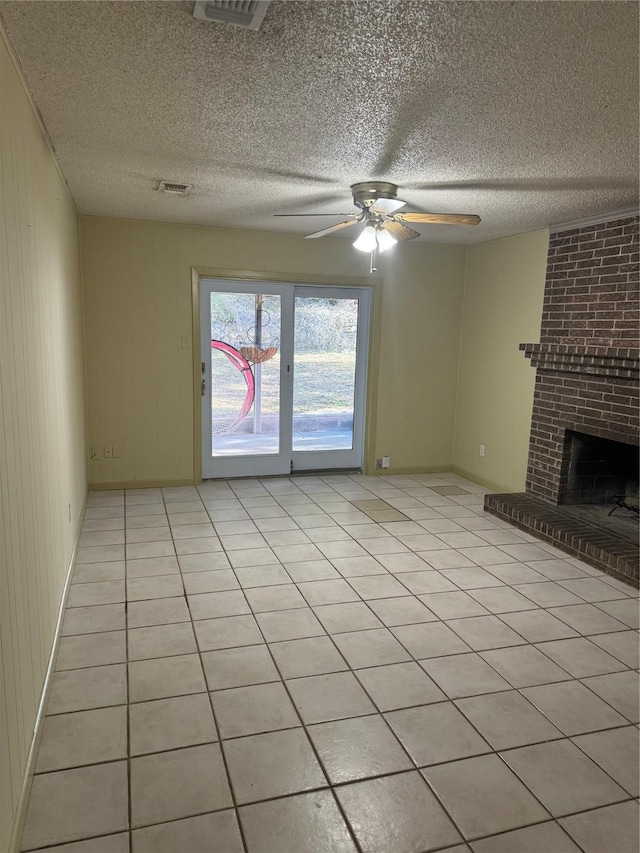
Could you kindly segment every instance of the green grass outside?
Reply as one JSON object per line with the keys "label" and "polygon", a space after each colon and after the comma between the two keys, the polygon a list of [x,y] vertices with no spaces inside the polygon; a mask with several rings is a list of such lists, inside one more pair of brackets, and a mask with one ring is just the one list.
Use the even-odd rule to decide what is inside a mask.
{"label": "green grass outside", "polygon": [[[294,364],[294,415],[307,414],[312,415],[348,413],[353,411],[355,353],[314,353],[297,353]],[[219,353],[212,353],[212,410],[215,418],[233,417],[238,412],[246,393],[246,385],[240,373]],[[277,414],[279,407],[279,390],[280,354],[262,365],[262,414]]]}

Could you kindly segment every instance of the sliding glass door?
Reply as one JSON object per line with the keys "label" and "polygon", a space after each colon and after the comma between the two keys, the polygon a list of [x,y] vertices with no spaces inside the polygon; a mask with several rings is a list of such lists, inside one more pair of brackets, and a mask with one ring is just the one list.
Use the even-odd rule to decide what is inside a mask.
{"label": "sliding glass door", "polygon": [[205,279],[201,281],[202,478],[278,475],[300,470],[359,468],[362,464],[370,289],[366,288],[314,287]]}

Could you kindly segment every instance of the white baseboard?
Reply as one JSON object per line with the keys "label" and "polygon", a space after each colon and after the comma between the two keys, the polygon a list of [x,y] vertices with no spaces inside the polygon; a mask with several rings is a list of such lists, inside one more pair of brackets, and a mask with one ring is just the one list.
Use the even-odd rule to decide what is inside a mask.
{"label": "white baseboard", "polygon": [[35,719],[33,734],[28,754],[24,777],[9,843],[8,853],[19,853],[36,761],[39,746],[42,732],[42,727],[48,696],[56,662],[63,620],[86,508],[86,495],[79,518],[74,543],[67,570],[48,663],[46,671],[39,703]]}

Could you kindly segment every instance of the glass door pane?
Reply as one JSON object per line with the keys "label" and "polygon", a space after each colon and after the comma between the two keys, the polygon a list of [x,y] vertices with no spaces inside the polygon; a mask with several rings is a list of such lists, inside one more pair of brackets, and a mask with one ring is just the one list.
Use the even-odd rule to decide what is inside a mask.
{"label": "glass door pane", "polygon": [[358,301],[353,299],[295,296],[293,420],[293,451],[349,450],[353,448],[357,329],[358,325]]}
{"label": "glass door pane", "polygon": [[281,299],[279,295],[267,295],[260,293],[242,293],[212,292],[210,296],[211,332],[211,456],[217,457],[278,454],[280,449],[280,375]]}

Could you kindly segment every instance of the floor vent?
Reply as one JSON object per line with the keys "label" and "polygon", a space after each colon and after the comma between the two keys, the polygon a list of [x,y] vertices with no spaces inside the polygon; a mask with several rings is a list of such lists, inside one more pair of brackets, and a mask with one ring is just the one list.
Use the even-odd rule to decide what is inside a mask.
{"label": "floor vent", "polygon": [[271,0],[198,0],[194,3],[193,16],[197,19],[212,22],[225,23],[253,30],[259,30]]}
{"label": "floor vent", "polygon": [[191,185],[161,180],[158,185],[157,190],[164,193],[175,195],[185,195],[189,194],[193,186]]}

